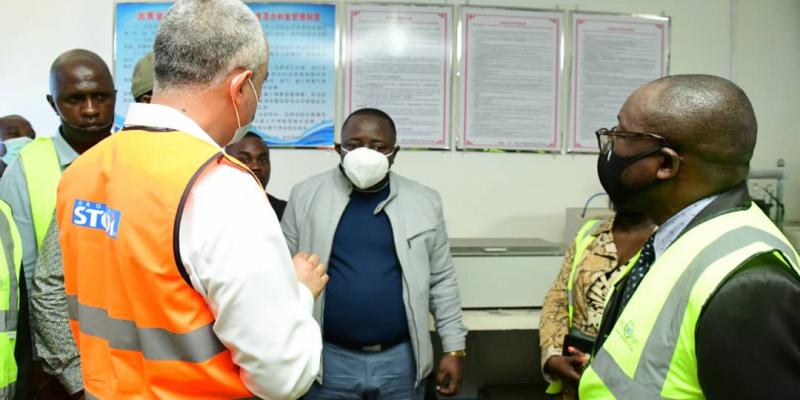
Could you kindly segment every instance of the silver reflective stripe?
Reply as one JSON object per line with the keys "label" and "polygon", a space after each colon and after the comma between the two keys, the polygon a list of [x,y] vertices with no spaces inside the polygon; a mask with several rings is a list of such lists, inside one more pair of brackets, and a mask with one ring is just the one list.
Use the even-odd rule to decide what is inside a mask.
{"label": "silver reflective stripe", "polygon": [[107,340],[111,348],[119,350],[137,351],[143,353],[145,359],[153,361],[181,361],[197,363],[206,361],[222,352],[226,349],[213,332],[213,324],[209,324],[190,332],[181,334],[158,328],[138,328],[133,321],[114,318],[109,316],[106,310],[78,303],[75,295],[68,295],[70,318],[79,321],[81,333]]}
{"label": "silver reflective stripe", "polygon": [[5,310],[1,310],[0,313],[0,332],[7,332],[16,331],[13,329],[8,329],[7,324],[7,320],[9,317],[9,312]]}
{"label": "silver reflective stripe", "polygon": [[16,382],[12,382],[7,385],[7,386],[0,388],[0,399],[14,399]]}
{"label": "silver reflective stripe", "polygon": [[661,398],[660,394],[664,385],[675,350],[690,294],[700,276],[713,263],[727,254],[759,241],[779,251],[794,264],[799,265],[794,252],[784,241],[768,232],[746,225],[726,233],[704,248],[690,263],[671,290],[663,307],[643,348],[636,370],[634,378],[630,379],[603,347],[598,351],[592,362],[592,367],[605,385],[615,397],[622,399],[634,398],[639,399]]}
{"label": "silver reflective stripe", "polygon": [[11,231],[11,226],[7,216],[4,212],[0,212],[0,237],[5,255],[5,261],[7,266],[9,278],[9,306],[6,314],[3,319],[4,326],[0,327],[1,331],[16,331],[17,327],[18,313],[18,291],[17,268],[14,262],[14,248],[13,237]]}
{"label": "silver reflective stripe", "polygon": [[[92,394],[85,390],[84,391],[84,395],[86,400],[101,400],[96,396],[92,395]],[[260,400],[260,398],[256,397],[246,397],[248,398],[243,398],[237,400]]]}

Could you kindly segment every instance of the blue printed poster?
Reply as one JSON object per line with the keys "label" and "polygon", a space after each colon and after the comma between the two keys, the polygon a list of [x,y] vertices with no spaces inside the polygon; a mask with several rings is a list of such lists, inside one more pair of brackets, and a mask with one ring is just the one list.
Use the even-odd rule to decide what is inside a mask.
{"label": "blue printed poster", "polygon": [[[334,145],[335,79],[335,6],[331,4],[275,3],[249,3],[249,7],[253,10],[267,35],[270,47],[269,77],[264,86],[257,113],[252,127],[270,146],[283,147],[325,147]],[[138,60],[153,49],[154,38],[160,21],[172,3],[116,3],[114,47],[114,70],[118,93],[116,107],[115,124],[120,128],[130,103],[134,101],[130,91],[133,68]]]}

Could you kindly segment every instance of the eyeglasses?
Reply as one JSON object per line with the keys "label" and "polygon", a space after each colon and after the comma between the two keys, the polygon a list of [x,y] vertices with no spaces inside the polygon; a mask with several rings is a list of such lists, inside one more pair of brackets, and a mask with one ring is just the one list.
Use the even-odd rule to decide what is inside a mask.
{"label": "eyeglasses", "polygon": [[664,144],[670,144],[665,137],[656,134],[636,132],[622,132],[616,131],[616,126],[610,130],[605,128],[598,129],[595,133],[598,143],[598,147],[602,155],[603,154],[609,154],[614,151],[615,138],[630,139],[653,139],[663,143]]}

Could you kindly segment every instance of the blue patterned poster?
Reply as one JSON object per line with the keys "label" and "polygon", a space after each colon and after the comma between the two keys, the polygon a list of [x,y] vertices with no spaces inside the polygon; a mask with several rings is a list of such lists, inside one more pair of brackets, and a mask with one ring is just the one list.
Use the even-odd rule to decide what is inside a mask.
{"label": "blue patterned poster", "polygon": [[[335,82],[335,5],[329,4],[275,3],[271,4],[251,3],[250,7],[260,21],[270,43],[269,78],[264,87],[255,119],[252,126],[272,147],[319,147],[332,146],[334,138]],[[130,91],[131,77],[135,63],[148,52],[152,51],[154,38],[160,21],[172,3],[116,3],[114,54],[114,69],[118,92],[116,111],[116,125],[121,126],[129,105],[133,100]]]}

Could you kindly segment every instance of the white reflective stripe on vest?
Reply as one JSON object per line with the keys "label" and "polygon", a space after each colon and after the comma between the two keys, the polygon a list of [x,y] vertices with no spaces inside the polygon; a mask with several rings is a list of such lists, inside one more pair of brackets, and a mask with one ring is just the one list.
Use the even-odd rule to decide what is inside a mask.
{"label": "white reflective stripe on vest", "polygon": [[145,359],[153,361],[181,361],[199,363],[210,359],[226,350],[213,331],[213,322],[188,333],[176,333],[160,328],[140,328],[133,321],[115,318],[108,315],[107,311],[100,308],[79,304],[77,297],[73,295],[68,295],[69,314],[71,319],[79,322],[80,333],[101,338],[107,341],[112,349],[142,352]]}
{"label": "white reflective stripe on vest", "polygon": [[732,230],[724,234],[703,249],[690,263],[671,290],[646,341],[635,371],[635,376],[631,379],[603,346],[592,360],[591,367],[599,377],[608,390],[618,399],[660,399],[662,390],[666,381],[685,313],[691,292],[702,273],[717,260],[743,247],[753,244],[755,237],[766,245],[768,251],[774,249],[779,251],[796,266],[800,265],[793,250],[781,239],[766,231],[749,226],[743,226]]}

